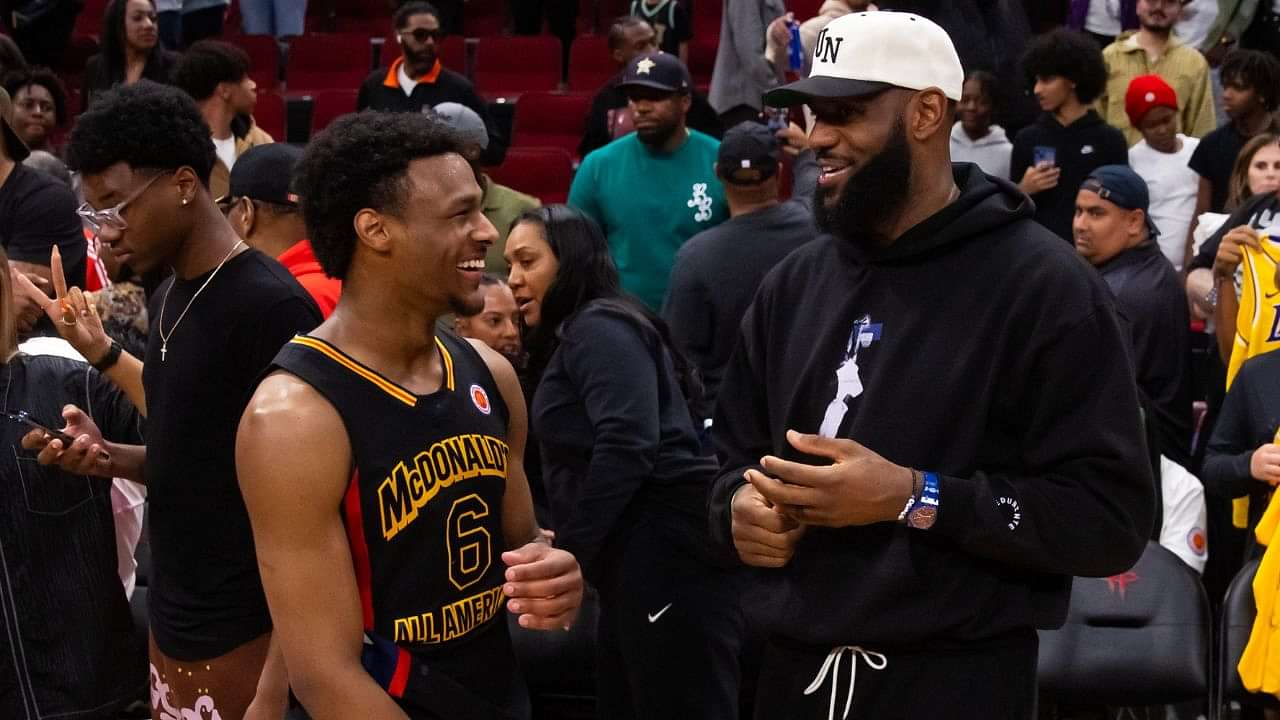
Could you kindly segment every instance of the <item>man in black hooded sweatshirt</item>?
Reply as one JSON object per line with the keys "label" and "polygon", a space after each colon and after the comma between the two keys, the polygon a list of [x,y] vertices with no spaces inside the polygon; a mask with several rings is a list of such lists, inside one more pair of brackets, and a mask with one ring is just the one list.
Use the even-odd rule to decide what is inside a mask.
{"label": "man in black hooded sweatshirt", "polygon": [[755,717],[769,720],[894,717],[1027,719],[1033,712],[1038,628],[1054,628],[1065,620],[1071,575],[1106,576],[1126,571],[1139,558],[1153,523],[1154,498],[1134,378],[1108,288],[1068,245],[1032,220],[1032,206],[1016,188],[967,164],[950,165],[948,139],[964,75],[953,45],[941,27],[915,15],[880,11],[836,18],[818,38],[812,76],[765,95],[771,107],[807,103],[817,117],[810,138],[821,168],[814,213],[826,235],[791,254],[766,278],[746,318],[721,386],[714,433],[724,469],[711,491],[711,525],[715,542],[758,570],[762,588],[749,599],[767,637]]}

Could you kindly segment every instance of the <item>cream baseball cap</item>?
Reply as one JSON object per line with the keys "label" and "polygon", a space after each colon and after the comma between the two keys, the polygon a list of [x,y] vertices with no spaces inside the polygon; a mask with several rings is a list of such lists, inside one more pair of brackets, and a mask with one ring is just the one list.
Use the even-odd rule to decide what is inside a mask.
{"label": "cream baseball cap", "polygon": [[806,103],[811,98],[855,97],[876,93],[891,87],[919,90],[934,87],[939,89],[950,99],[960,101],[965,72],[951,39],[944,29],[930,20],[915,14],[889,11],[869,11],[848,14],[831,21],[816,37],[811,73],[808,77],[764,93],[764,103],[769,106],[784,107]]}

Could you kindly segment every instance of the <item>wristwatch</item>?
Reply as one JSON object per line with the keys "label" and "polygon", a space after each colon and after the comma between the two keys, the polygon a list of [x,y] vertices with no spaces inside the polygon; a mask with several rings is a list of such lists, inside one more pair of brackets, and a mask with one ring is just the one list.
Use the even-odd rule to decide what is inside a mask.
{"label": "wristwatch", "polygon": [[105,372],[117,363],[122,353],[122,347],[118,342],[113,339],[107,352],[101,359],[96,362],[91,364],[92,367],[100,372]]}
{"label": "wristwatch", "polygon": [[939,480],[937,474],[932,472],[924,472],[922,485],[919,498],[912,506],[907,516],[907,523],[909,527],[922,530],[930,529],[936,522],[939,506]]}

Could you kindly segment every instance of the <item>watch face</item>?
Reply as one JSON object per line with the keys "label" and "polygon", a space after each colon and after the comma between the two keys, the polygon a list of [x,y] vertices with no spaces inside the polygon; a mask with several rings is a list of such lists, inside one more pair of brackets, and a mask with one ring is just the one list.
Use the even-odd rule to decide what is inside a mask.
{"label": "watch face", "polygon": [[912,510],[909,516],[908,521],[909,526],[918,529],[930,529],[936,521],[937,511],[936,507],[927,506],[918,506]]}

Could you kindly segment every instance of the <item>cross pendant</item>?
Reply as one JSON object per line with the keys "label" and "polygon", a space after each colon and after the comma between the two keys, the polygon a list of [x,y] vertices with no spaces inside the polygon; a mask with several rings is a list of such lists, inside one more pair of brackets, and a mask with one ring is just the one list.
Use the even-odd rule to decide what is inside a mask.
{"label": "cross pendant", "polygon": [[161,353],[161,357],[163,363],[166,359],[167,351],[167,343],[162,344]]}

